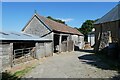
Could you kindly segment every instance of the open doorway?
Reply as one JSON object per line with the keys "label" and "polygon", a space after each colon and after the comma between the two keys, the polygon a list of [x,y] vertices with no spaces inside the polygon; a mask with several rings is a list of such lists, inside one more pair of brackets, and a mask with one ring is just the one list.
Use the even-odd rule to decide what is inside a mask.
{"label": "open doorway", "polygon": [[54,53],[58,52],[59,50],[59,41],[60,35],[54,34]]}

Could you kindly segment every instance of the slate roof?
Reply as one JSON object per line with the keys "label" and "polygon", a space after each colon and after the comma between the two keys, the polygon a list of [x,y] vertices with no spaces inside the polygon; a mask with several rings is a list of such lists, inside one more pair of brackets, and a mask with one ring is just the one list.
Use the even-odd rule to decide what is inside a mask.
{"label": "slate roof", "polygon": [[[56,22],[45,17],[41,16],[36,13],[35,13],[33,17],[36,16],[40,19],[39,20],[43,22],[47,27],[53,31],[56,31],[66,33],[75,34],[80,35],[84,35],[81,33],[76,29],[61,23]],[[25,27],[24,27],[22,31],[24,31]],[[31,20],[30,19],[30,21],[31,21]]]}
{"label": "slate roof", "polygon": [[25,41],[50,41],[49,39],[39,38],[41,37],[35,36],[21,32],[22,33],[14,32],[10,32],[0,31],[0,40],[12,40],[16,41],[20,40]]}
{"label": "slate roof", "polygon": [[120,20],[120,3],[119,1],[118,5],[117,5],[110,11],[97,21],[93,24],[99,24],[103,23],[108,22],[119,20]]}

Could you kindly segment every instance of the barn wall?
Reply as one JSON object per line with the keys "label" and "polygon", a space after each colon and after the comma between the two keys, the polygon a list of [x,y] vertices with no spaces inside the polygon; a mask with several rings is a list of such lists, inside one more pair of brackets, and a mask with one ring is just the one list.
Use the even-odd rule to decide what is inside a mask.
{"label": "barn wall", "polygon": [[78,49],[82,49],[84,46],[84,36],[72,35],[72,39],[76,47],[77,46],[80,48]]}
{"label": "barn wall", "polygon": [[54,40],[53,39],[53,35],[54,35],[52,31],[51,33],[50,33],[45,36],[43,36],[43,38],[48,39]]}
{"label": "barn wall", "polygon": [[67,43],[67,51],[74,51],[74,42],[71,40],[70,39]]}
{"label": "barn wall", "polygon": [[45,57],[45,48],[44,43],[36,43],[36,58],[38,59],[44,57]]}
{"label": "barn wall", "polygon": [[90,46],[93,46],[95,43],[95,35],[93,34],[89,34],[88,37],[88,41],[90,44]]}
{"label": "barn wall", "polygon": [[45,52],[46,50],[45,55],[46,57],[54,55],[53,54],[53,46],[52,48],[53,44],[52,46],[53,43],[52,42],[49,42],[45,43]]}
{"label": "barn wall", "polygon": [[[2,65],[2,69],[4,70],[5,68],[10,67],[10,54],[12,54],[10,50],[10,43],[3,43],[1,44],[0,42],[0,62],[1,60],[0,65]],[[1,67],[0,66],[0,68],[1,68]]]}
{"label": "barn wall", "polygon": [[72,40],[73,40],[75,45],[79,44],[78,43],[78,35],[72,35]]}
{"label": "barn wall", "polygon": [[79,43],[78,44],[80,49],[83,49],[85,44],[84,40],[84,36],[79,36]]}
{"label": "barn wall", "polygon": [[101,50],[105,48],[110,44],[108,43],[117,43],[118,41],[118,35],[119,37],[118,32],[119,34],[118,27],[118,21],[114,21],[114,22],[105,23],[97,25],[95,25],[95,51]]}
{"label": "barn wall", "polygon": [[34,35],[41,37],[42,36],[49,33],[50,32],[39,20],[35,17],[34,17],[24,30],[23,32]]}
{"label": "barn wall", "polygon": [[40,43],[36,43],[36,58],[39,59],[43,57],[46,57],[54,55],[53,54],[52,42],[42,42]]}
{"label": "barn wall", "polygon": [[67,41],[63,41],[61,44],[61,52],[66,52],[67,50]]}
{"label": "barn wall", "polygon": [[97,52],[99,49],[100,42],[101,30],[101,25],[94,25],[95,27],[95,45],[94,50]]}

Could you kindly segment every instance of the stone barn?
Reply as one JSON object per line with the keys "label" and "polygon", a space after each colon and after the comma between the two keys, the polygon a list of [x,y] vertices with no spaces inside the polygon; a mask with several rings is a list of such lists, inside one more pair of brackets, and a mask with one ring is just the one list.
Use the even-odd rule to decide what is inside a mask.
{"label": "stone barn", "polygon": [[106,50],[108,54],[111,55],[115,54],[116,53],[117,55],[115,56],[118,56],[118,51],[117,52],[118,48],[118,43],[120,47],[120,3],[117,5],[110,11],[96,22],[95,21],[94,27],[95,25],[95,48],[96,54],[97,52],[102,50],[106,52]]}
{"label": "stone barn", "polygon": [[50,56],[54,55],[53,54],[52,45],[52,40],[44,39],[45,38],[40,38],[36,36],[30,35],[24,33],[10,32],[6,32],[0,31],[0,41],[1,39],[0,44],[0,62],[1,60],[0,65],[1,63],[2,67],[3,70],[8,67],[11,67],[17,64],[22,63],[26,61],[28,61],[34,59],[39,59],[43,57]]}
{"label": "stone barn", "polygon": [[22,32],[29,34],[35,35],[43,38],[43,37],[47,39],[52,39],[53,41],[53,48],[54,52],[62,52],[69,51],[73,51],[76,46],[80,48],[81,49],[83,48],[84,44],[84,35],[80,33],[77,29],[67,26],[67,25],[56,22],[45,17],[41,16],[36,13],[35,13],[28,23],[27,24],[22,30]]}

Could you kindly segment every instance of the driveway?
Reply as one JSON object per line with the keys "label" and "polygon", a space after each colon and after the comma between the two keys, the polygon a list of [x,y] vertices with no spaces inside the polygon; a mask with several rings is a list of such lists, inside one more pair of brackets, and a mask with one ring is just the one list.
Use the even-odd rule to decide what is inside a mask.
{"label": "driveway", "polygon": [[75,51],[73,52],[66,52],[59,54],[53,54],[55,55],[51,57],[47,57],[47,59],[45,60],[35,68],[24,76],[26,78],[110,78],[115,76],[118,75],[117,71],[111,70],[109,66],[103,62],[97,57],[92,53],[87,52],[83,52]]}

